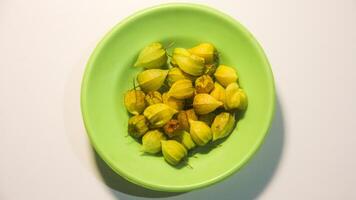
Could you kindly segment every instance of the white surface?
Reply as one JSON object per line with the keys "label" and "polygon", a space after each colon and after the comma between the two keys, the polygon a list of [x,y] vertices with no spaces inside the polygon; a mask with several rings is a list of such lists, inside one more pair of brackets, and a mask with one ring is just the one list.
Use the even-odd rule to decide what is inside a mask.
{"label": "white surface", "polygon": [[[252,0],[230,1],[192,1],[210,5],[236,18],[250,30],[260,42],[268,56],[274,72],[278,94],[278,104],[276,118],[269,136],[257,155],[241,172],[216,185],[193,192],[172,195],[172,199],[337,199],[356,199],[356,162],[355,158],[356,146],[355,116],[356,112],[356,2],[352,0],[272,0],[264,1]],[[82,74],[89,55],[102,36],[120,20],[138,10],[167,1],[128,1],[122,2],[110,0],[99,1],[39,0],[34,1],[18,0],[0,0],[0,191],[0,200],[18,200],[29,199],[44,200],[81,199],[92,200],[140,199],[169,196],[169,194],[152,192],[129,184],[111,173],[100,160],[96,160],[85,134],[81,118],[79,97]]]}

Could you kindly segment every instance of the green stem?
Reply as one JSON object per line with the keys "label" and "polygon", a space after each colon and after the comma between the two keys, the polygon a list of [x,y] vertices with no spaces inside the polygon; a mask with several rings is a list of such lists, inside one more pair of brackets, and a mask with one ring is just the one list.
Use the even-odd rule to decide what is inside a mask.
{"label": "green stem", "polygon": [[172,47],[175,43],[175,41],[171,42],[167,47],[164,48],[167,49],[168,49]]}
{"label": "green stem", "polygon": [[195,169],[189,164],[189,162],[184,163],[191,169]]}

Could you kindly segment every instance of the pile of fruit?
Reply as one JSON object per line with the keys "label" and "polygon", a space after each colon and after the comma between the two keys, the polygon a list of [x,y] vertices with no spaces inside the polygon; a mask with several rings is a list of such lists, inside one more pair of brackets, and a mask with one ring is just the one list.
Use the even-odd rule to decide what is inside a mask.
{"label": "pile of fruit", "polygon": [[130,135],[142,142],[142,150],[147,153],[152,154],[162,153],[166,161],[172,165],[176,165],[186,158],[189,151],[198,146],[203,146],[211,142],[228,136],[234,128],[236,123],[235,115],[238,111],[245,110],[247,106],[247,97],[245,91],[238,86],[238,75],[234,68],[219,63],[219,56],[214,46],[209,43],[203,43],[189,49],[181,48],[174,48],[172,55],[168,55],[167,50],[159,43],[153,43],[141,50],[134,66],[144,68],[137,76],[138,86],[126,92],[124,99],[125,106],[128,112],[133,115],[128,122],[128,130]]}

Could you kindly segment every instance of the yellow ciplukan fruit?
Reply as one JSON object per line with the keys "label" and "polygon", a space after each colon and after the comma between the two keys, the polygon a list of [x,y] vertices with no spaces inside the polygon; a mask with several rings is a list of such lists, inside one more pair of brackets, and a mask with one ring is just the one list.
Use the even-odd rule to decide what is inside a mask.
{"label": "yellow ciplukan fruit", "polygon": [[199,76],[203,74],[205,69],[204,62],[204,58],[191,54],[190,52],[183,48],[175,48],[173,52],[173,56],[172,57],[173,63],[174,63],[183,71],[188,74],[195,76]]}
{"label": "yellow ciplukan fruit", "polygon": [[167,141],[162,140],[161,142],[162,148],[162,152],[165,159],[168,163],[172,165],[177,165],[186,155],[187,157],[187,151],[183,145],[175,140],[165,140]]}
{"label": "yellow ciplukan fruit", "polygon": [[184,99],[180,100],[182,99],[177,99],[168,95],[168,93],[163,93],[162,98],[163,103],[178,111],[183,109],[184,107]]}
{"label": "yellow ciplukan fruit", "polygon": [[212,78],[208,75],[203,75],[201,76],[195,80],[195,89],[197,93],[208,93],[212,90],[214,89],[214,83]]}
{"label": "yellow ciplukan fruit", "polygon": [[214,74],[215,77],[219,83],[225,87],[231,83],[235,82],[238,80],[238,76],[236,71],[234,68],[224,65],[219,65],[219,66],[216,70]]}
{"label": "yellow ciplukan fruit", "polygon": [[177,99],[186,99],[191,98],[194,94],[194,90],[193,86],[192,81],[191,81],[187,79],[182,79],[177,81],[171,86],[171,87],[168,92],[168,95],[173,97]]}
{"label": "yellow ciplukan fruit", "polygon": [[148,126],[148,122],[146,118],[142,115],[136,115],[132,117],[131,117],[128,122],[128,130],[129,134],[135,138],[139,138],[145,134],[149,129]]}
{"label": "yellow ciplukan fruit", "polygon": [[240,88],[239,87],[240,100],[240,104],[238,108],[242,110],[246,109],[248,102],[246,93]]}
{"label": "yellow ciplukan fruit", "polygon": [[224,104],[217,100],[215,98],[208,94],[202,93],[203,94],[199,94],[195,95],[193,103],[193,106],[196,113],[200,115],[207,114],[213,111],[220,106]]}
{"label": "yellow ciplukan fruit", "polygon": [[226,91],[225,109],[228,110],[236,109],[239,108],[241,100],[240,102],[240,100],[241,98],[238,84],[236,83],[232,83],[227,86],[225,91]]}
{"label": "yellow ciplukan fruit", "polygon": [[144,112],[144,116],[147,118],[150,123],[152,128],[162,127],[171,119],[173,115],[177,113],[178,111],[172,108],[167,105],[162,103],[157,103],[159,104],[154,104],[152,105],[147,107]]}
{"label": "yellow ciplukan fruit", "polygon": [[221,138],[227,137],[231,132],[234,127],[235,121],[235,116],[227,112],[223,112],[218,115],[215,118],[212,124],[211,128],[213,135],[213,141],[214,141]]}
{"label": "yellow ciplukan fruit", "polygon": [[189,49],[187,50],[194,55],[204,58],[206,64],[213,63],[215,58],[215,47],[210,43],[202,43]]}
{"label": "yellow ciplukan fruit", "polygon": [[202,146],[203,146],[209,142],[212,138],[212,132],[209,126],[205,123],[200,121],[190,120],[189,119],[190,127],[190,134],[193,140],[197,145]]}
{"label": "yellow ciplukan fruit", "polygon": [[184,79],[188,79],[192,81],[195,79],[194,77],[184,72],[180,69],[178,67],[174,67],[170,69],[169,70],[167,77],[167,82],[169,86],[170,86],[174,85],[172,84],[179,80]]}
{"label": "yellow ciplukan fruit", "polygon": [[138,115],[142,113],[146,107],[145,98],[145,93],[139,90],[133,90],[135,89],[131,90],[130,90],[125,93],[124,102],[125,108],[126,106],[127,111],[134,115]]}
{"label": "yellow ciplukan fruit", "polygon": [[181,131],[181,133],[177,136],[172,139],[179,141],[177,142],[179,142],[184,145],[184,146],[187,150],[191,150],[192,149],[196,146],[189,133],[185,131]]}
{"label": "yellow ciplukan fruit", "polygon": [[166,50],[163,48],[162,44],[155,42],[156,43],[152,43],[144,48],[140,53],[134,65],[136,67],[143,67],[148,69],[159,68],[163,67],[166,64],[167,60]]}
{"label": "yellow ciplukan fruit", "polygon": [[214,83],[214,88],[211,92],[210,95],[216,99],[217,100],[224,104],[225,104],[226,94],[226,92],[223,86],[222,86],[217,82]]}
{"label": "yellow ciplukan fruit", "polygon": [[153,91],[155,91],[161,88],[168,73],[168,70],[154,69],[150,69],[140,72],[137,76],[137,80],[141,89],[146,92]]}
{"label": "yellow ciplukan fruit", "polygon": [[142,138],[142,150],[147,153],[154,154],[155,154],[161,151],[161,141],[166,139],[166,138],[162,132],[158,130],[151,130],[153,131],[148,131]]}

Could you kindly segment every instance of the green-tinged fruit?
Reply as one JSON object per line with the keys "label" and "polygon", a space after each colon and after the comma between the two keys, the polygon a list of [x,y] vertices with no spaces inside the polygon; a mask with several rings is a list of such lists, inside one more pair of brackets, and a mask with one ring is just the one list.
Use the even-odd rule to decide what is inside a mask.
{"label": "green-tinged fruit", "polygon": [[148,126],[148,122],[146,118],[142,115],[136,115],[132,117],[131,117],[128,122],[128,130],[129,134],[135,138],[139,138],[145,134],[149,129]]}
{"label": "green-tinged fruit", "polygon": [[127,92],[126,93],[124,99],[124,103],[127,110],[129,112],[134,115],[138,115],[142,113],[144,110],[146,106],[145,99],[145,93],[139,90],[134,90],[134,89]]}
{"label": "green-tinged fruit", "polygon": [[188,50],[191,54],[198,56],[204,59],[205,61],[205,63],[210,63],[214,62],[216,53],[215,51],[215,47],[212,44],[208,43],[202,43]]}
{"label": "green-tinged fruit", "polygon": [[202,146],[203,146],[209,142],[212,138],[212,132],[209,126],[204,123],[204,122],[192,120],[189,120],[190,126],[190,134],[193,140],[197,145]]}
{"label": "green-tinged fruit", "polygon": [[227,112],[223,112],[216,116],[212,124],[211,128],[213,135],[213,141],[217,140],[218,139],[223,138],[229,135],[233,129],[234,128],[235,120],[235,116]]}
{"label": "green-tinged fruit", "polygon": [[240,88],[239,87],[240,100],[240,104],[238,108],[242,110],[246,109],[248,102],[246,93]]}
{"label": "green-tinged fruit", "polygon": [[217,100],[223,103],[224,104],[225,104],[226,94],[224,87],[222,86],[217,82],[214,83],[214,88],[211,92],[210,95],[216,99]]}
{"label": "green-tinged fruit", "polygon": [[161,142],[162,148],[162,152],[165,159],[168,163],[172,165],[177,165],[186,155],[187,157],[187,151],[185,147],[180,143],[175,140],[165,140],[167,141],[162,140]]}
{"label": "green-tinged fruit", "polygon": [[163,127],[172,117],[172,116],[178,112],[174,109],[165,104],[161,103],[157,103],[159,104],[154,104],[152,105],[147,107],[144,111],[144,115],[148,120],[150,123],[152,128]]}
{"label": "green-tinged fruit", "polygon": [[136,67],[143,67],[148,69],[159,68],[160,68],[166,64],[167,60],[166,50],[163,48],[162,44],[156,42],[147,46],[140,52],[137,60],[134,65]]}
{"label": "green-tinged fruit", "polygon": [[184,145],[184,146],[187,150],[191,150],[192,149],[196,146],[189,133],[185,131],[181,131],[179,135],[175,136],[173,139],[178,141],[179,142]]}
{"label": "green-tinged fruit", "polygon": [[237,83],[232,83],[227,86],[225,91],[226,91],[225,109],[228,110],[236,109],[239,108],[240,104],[240,94],[239,87]]}
{"label": "green-tinged fruit", "polygon": [[192,81],[196,78],[184,72],[180,69],[178,67],[174,67],[170,69],[169,70],[167,77],[167,82],[169,86],[170,86],[174,85],[172,84],[179,80],[184,79],[188,79]]}
{"label": "green-tinged fruit", "polygon": [[151,130],[153,131],[148,131],[142,138],[142,150],[147,153],[154,154],[155,154],[161,151],[161,141],[166,139],[166,138],[163,133],[158,130]]}
{"label": "green-tinged fruit", "polygon": [[190,52],[183,48],[175,48],[173,52],[172,62],[180,68],[184,72],[194,76],[199,76],[203,74],[205,69],[204,63],[204,59],[198,56],[191,54]]}
{"label": "green-tinged fruit", "polygon": [[154,69],[151,69],[140,72],[137,76],[137,80],[140,87],[143,91],[147,92],[151,91],[155,91],[161,88],[168,73],[168,70]]}
{"label": "green-tinged fruit", "polygon": [[215,78],[217,79],[219,83],[225,87],[231,83],[235,82],[238,80],[238,76],[234,68],[224,65],[219,65],[219,66],[216,70],[214,74]]}
{"label": "green-tinged fruit", "polygon": [[204,93],[202,94],[197,94],[194,98],[193,105],[195,112],[199,115],[207,114],[213,111],[220,106],[224,104],[217,100],[215,98],[208,94],[204,94]]}
{"label": "green-tinged fruit", "polygon": [[177,99],[186,99],[191,98],[194,94],[194,90],[193,86],[192,81],[191,81],[187,79],[182,79],[177,81],[171,86],[171,87],[168,92],[168,95],[173,97]]}

